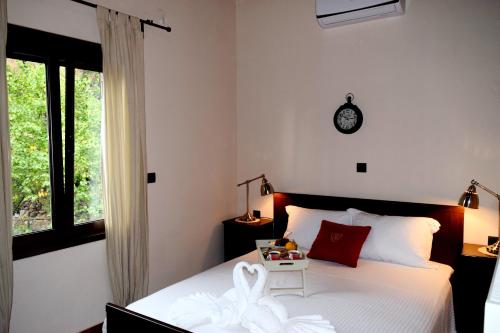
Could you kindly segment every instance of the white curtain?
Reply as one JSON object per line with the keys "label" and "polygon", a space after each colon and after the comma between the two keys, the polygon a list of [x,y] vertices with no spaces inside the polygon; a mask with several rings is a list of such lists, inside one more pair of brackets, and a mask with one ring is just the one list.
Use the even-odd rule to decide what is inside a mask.
{"label": "white curtain", "polygon": [[10,148],[9,121],[7,103],[6,72],[6,51],[7,29],[7,0],[0,0],[0,106],[0,207],[0,333],[8,332],[9,328],[12,304],[13,282],[12,241],[12,219],[11,180]]}
{"label": "white curtain", "polygon": [[104,117],[103,121],[104,145],[103,157],[104,203],[108,266],[114,303],[125,306],[147,294],[148,282],[148,252],[147,183],[145,136],[144,66],[144,43],[139,19],[109,10],[98,5],[97,16],[103,54],[104,96]]}

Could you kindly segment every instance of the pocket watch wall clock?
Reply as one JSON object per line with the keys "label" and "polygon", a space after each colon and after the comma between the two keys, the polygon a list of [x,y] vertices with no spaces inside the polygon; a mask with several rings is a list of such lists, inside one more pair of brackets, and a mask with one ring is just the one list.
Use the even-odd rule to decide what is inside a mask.
{"label": "pocket watch wall clock", "polygon": [[333,118],[333,122],[336,129],[340,132],[344,134],[350,134],[354,133],[360,129],[362,125],[363,121],[363,116],[361,110],[355,105],[351,103],[354,98],[354,96],[351,92],[346,95],[346,103],[339,107],[335,113]]}

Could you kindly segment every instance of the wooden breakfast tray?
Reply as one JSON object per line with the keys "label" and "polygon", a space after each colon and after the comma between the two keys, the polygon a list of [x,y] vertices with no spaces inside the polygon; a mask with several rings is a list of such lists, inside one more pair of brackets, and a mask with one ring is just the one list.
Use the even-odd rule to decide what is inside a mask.
{"label": "wooden breakfast tray", "polygon": [[274,260],[269,260],[264,257],[263,253],[268,250],[277,249],[283,249],[283,247],[279,247],[274,245],[274,240],[267,240],[256,240],[256,246],[258,250],[259,259],[260,263],[264,265],[269,271],[285,271],[302,270],[308,267],[309,260],[305,257],[305,253],[299,248],[298,250],[302,253],[302,258],[293,260],[288,259]]}

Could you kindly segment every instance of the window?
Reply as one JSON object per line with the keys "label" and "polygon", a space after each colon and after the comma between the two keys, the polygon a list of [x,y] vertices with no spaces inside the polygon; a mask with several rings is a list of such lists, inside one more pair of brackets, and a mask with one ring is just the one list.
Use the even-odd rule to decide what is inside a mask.
{"label": "window", "polygon": [[101,143],[100,139],[102,104],[101,86],[102,58],[100,45],[88,42],[13,25],[9,25],[7,48],[7,81],[12,164],[13,246],[14,260],[64,248],[104,238],[101,166]]}

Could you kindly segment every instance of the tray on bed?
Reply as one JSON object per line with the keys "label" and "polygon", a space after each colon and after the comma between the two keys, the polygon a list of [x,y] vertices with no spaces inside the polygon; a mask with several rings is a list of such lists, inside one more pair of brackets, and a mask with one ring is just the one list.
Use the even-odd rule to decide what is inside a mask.
{"label": "tray on bed", "polygon": [[275,239],[270,240],[268,239],[266,240],[256,240],[256,245],[260,263],[262,263],[268,270],[273,271],[283,271],[302,270],[307,268],[309,261],[305,256],[304,251],[299,248],[298,249],[301,255],[300,259],[286,259],[272,260],[268,259],[265,255],[268,251],[278,250],[279,251],[286,251],[284,247],[276,246],[274,245]]}

